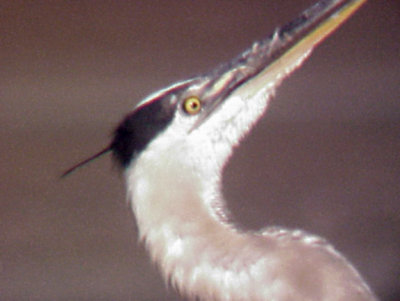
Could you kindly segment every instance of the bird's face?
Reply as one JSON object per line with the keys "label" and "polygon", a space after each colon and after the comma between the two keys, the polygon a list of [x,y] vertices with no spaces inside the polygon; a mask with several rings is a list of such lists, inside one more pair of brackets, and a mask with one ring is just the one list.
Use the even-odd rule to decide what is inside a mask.
{"label": "bird's face", "polygon": [[246,65],[240,65],[236,67],[224,66],[210,74],[179,83],[154,94],[140,103],[135,110],[124,119],[115,131],[114,139],[111,145],[114,156],[123,167],[127,167],[143,153],[152,154],[168,154],[170,160],[177,156],[181,160],[187,160],[187,164],[199,167],[211,166],[207,168],[208,172],[212,165],[219,170],[231,153],[233,146],[237,144],[240,139],[263,112],[276,84],[257,86],[257,81],[248,81],[246,77],[254,70]]}
{"label": "bird's face", "polygon": [[231,153],[233,148],[263,113],[275,89],[281,81],[302,63],[314,47],[332,32],[358,8],[366,0],[354,1],[333,0],[318,3],[306,11],[299,17],[285,26],[277,29],[273,35],[258,43],[254,43],[252,47],[226,65],[223,65],[206,75],[176,84],[155,94],[141,102],[134,112],[127,116],[116,130],[110,148],[118,162],[125,167],[136,160],[144,150],[153,150],[155,154],[167,153],[171,156],[182,157],[200,168],[211,160],[219,171]]}
{"label": "bird's face", "polygon": [[[204,76],[177,84],[154,94],[139,104],[136,109],[123,120],[115,131],[114,139],[110,146],[115,158],[123,167],[127,167],[137,159],[142,153],[169,154],[170,158],[177,157],[199,164],[198,160],[215,161],[212,157],[218,157],[221,164],[227,156],[243,130],[247,128],[250,121],[249,114],[245,112],[245,106],[251,104],[244,99],[234,95],[221,95],[222,83],[211,80],[209,76]],[[216,85],[220,85],[219,90],[213,89]],[[253,105],[248,108],[256,109],[258,107]]]}
{"label": "bird's face", "polygon": [[252,47],[227,64],[221,66],[208,74],[175,84],[150,96],[140,103],[133,112],[124,119],[114,132],[114,138],[109,146],[97,154],[68,170],[65,174],[106,152],[111,150],[118,163],[126,169],[144,153],[148,155],[155,154],[153,160],[157,160],[157,155],[166,154],[171,160],[175,157],[182,159],[190,166],[213,168],[219,171],[227,160],[233,148],[264,112],[270,98],[281,81],[302,63],[314,47],[332,32],[367,0],[332,0],[319,2],[306,11],[295,20],[277,30],[265,40],[253,44]]}

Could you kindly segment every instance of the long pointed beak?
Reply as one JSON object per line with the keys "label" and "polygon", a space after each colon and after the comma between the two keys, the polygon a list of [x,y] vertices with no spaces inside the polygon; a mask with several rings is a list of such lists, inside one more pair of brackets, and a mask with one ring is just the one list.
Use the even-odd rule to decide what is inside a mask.
{"label": "long pointed beak", "polygon": [[[284,26],[277,29],[273,34],[263,41],[254,43],[252,47],[230,63],[217,70],[210,75],[210,82],[205,97],[209,98],[214,100],[200,123],[231,94],[238,90],[242,90],[247,95],[240,95],[244,97],[251,96],[267,87],[274,88],[306,59],[313,49],[351,16],[367,0],[321,0],[305,11],[293,21]],[[239,88],[245,86],[244,90]]]}

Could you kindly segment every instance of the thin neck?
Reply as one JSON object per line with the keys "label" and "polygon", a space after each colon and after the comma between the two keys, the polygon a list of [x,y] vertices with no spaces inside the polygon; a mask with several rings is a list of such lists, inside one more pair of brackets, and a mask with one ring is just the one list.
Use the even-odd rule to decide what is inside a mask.
{"label": "thin neck", "polygon": [[153,260],[160,268],[166,280],[179,290],[182,294],[191,299],[220,301],[225,300],[355,300],[376,300],[358,274],[344,258],[322,240],[298,231],[293,232],[271,228],[261,234],[243,233],[236,231],[213,206],[222,210],[217,176],[207,183],[197,178],[204,176],[182,167],[179,161],[180,167],[172,166],[174,162],[163,165],[159,163],[169,158],[158,158],[160,162],[152,158],[139,160],[134,166],[127,170],[128,191],[136,217],[141,237],[149,251]]}
{"label": "thin neck", "polygon": [[[165,278],[187,296],[204,295],[210,300],[219,300],[216,295],[221,291],[221,287],[228,274],[237,278],[236,271],[240,262],[242,273],[247,273],[242,264],[248,261],[248,266],[252,266],[258,259],[256,255],[250,259],[242,258],[241,254],[244,247],[249,247],[252,243],[252,238],[233,229],[224,216],[223,207],[220,196],[218,179],[204,187],[204,182],[196,179],[196,174],[190,174],[190,170],[175,169],[170,166],[164,171],[159,165],[156,172],[151,172],[152,168],[143,159],[132,170],[128,170],[128,186],[141,237],[150,253],[153,260],[160,266]],[[178,174],[171,174],[171,170],[179,170]],[[210,281],[210,276],[215,277],[214,281]],[[150,189],[157,186],[156,190]],[[161,196],[160,191],[164,192]]]}

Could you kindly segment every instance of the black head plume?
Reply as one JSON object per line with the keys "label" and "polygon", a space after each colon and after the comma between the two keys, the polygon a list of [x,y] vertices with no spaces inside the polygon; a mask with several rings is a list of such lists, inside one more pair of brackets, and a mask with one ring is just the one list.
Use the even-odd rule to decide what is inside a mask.
{"label": "black head plume", "polygon": [[113,138],[111,143],[104,149],[81,162],[73,166],[64,172],[61,177],[65,177],[79,168],[97,158],[111,151],[114,158],[118,165],[124,168],[128,166],[133,159],[147,146],[150,141],[167,127],[173,118],[177,103],[176,101],[171,101],[171,98],[163,95],[153,100],[147,102],[134,110],[133,112],[126,116],[113,133]]}
{"label": "black head plume", "polygon": [[112,149],[112,145],[110,145],[108,146],[99,152],[82,161],[68,169],[61,175],[61,178],[63,178],[67,176],[79,168],[107,153],[111,151]]}

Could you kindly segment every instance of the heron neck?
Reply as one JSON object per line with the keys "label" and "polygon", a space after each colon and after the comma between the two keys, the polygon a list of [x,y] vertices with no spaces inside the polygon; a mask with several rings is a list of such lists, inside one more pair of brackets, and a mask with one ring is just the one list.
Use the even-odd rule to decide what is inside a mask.
{"label": "heron neck", "polygon": [[[219,171],[205,179],[200,169],[195,169],[189,164],[182,164],[180,157],[166,153],[154,151],[145,153],[127,172],[128,193],[135,213],[140,235],[151,255],[153,261],[160,267],[165,279],[187,297],[195,299],[201,296],[201,300],[366,300],[375,300],[373,296],[358,274],[344,258],[322,240],[298,231],[293,232],[272,228],[260,235],[249,233],[244,233],[234,230],[219,211],[223,209],[219,188]],[[349,298],[343,298],[342,287],[347,287]],[[298,260],[300,255],[309,260]]]}
{"label": "heron neck", "polygon": [[[206,285],[218,285],[219,281],[209,282],[209,276],[225,278],[221,273],[231,273],[230,268],[235,266],[236,261],[243,262],[239,255],[245,245],[249,246],[249,237],[233,229],[226,220],[223,211],[223,204],[220,198],[218,177],[206,183],[195,178],[199,175],[183,168],[176,169],[169,166],[164,169],[158,165],[156,171],[147,164],[145,160],[141,160],[130,172],[128,169],[128,188],[141,237],[150,253],[153,261],[160,266],[165,278],[180,290],[185,290],[188,295],[193,294],[200,289],[210,292],[218,291],[217,287],[204,289]],[[179,173],[170,172],[179,169]],[[252,261],[256,260],[257,256],[253,256]]]}

